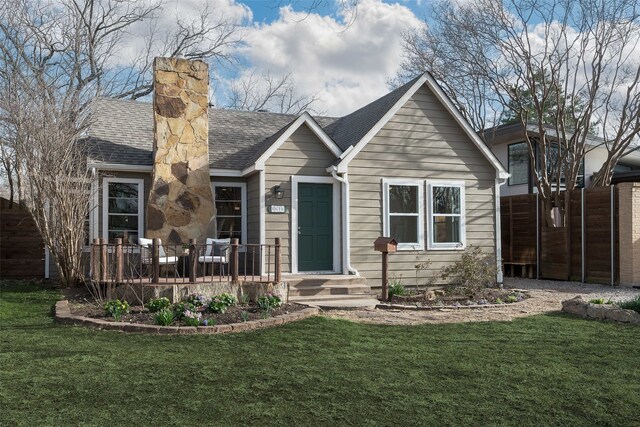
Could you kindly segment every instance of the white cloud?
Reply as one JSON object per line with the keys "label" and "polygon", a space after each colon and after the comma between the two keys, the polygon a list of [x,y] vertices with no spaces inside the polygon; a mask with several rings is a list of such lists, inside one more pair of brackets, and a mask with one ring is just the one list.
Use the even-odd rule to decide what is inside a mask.
{"label": "white cloud", "polygon": [[290,7],[281,7],[279,18],[272,23],[256,24],[247,30],[244,46],[239,50],[251,67],[262,73],[269,71],[274,76],[290,73],[301,93],[316,93],[322,98],[316,108],[330,115],[344,115],[387,93],[386,78],[394,76],[402,59],[402,33],[412,27],[421,25],[421,21],[406,7],[399,4],[389,4],[376,0],[360,0],[356,18],[349,27],[344,25],[345,21],[351,21],[350,11],[340,11],[338,18],[311,13],[293,11]]}

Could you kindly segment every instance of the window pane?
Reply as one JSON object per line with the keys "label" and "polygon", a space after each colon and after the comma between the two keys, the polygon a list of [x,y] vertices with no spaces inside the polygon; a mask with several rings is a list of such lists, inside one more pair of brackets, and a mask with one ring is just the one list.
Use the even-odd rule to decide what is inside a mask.
{"label": "window pane", "polygon": [[[138,235],[137,230],[128,230],[127,233],[128,240],[122,243],[129,244],[138,244]],[[124,231],[118,230],[109,230],[108,235],[108,239],[111,243],[115,238],[124,238]]]}
{"label": "window pane", "polygon": [[109,198],[109,213],[123,213],[138,214],[138,199],[136,195],[136,198]]}
{"label": "window pane", "polygon": [[225,216],[241,216],[241,204],[238,200],[238,202],[217,202],[216,205],[217,214]]}
{"label": "window pane", "polygon": [[233,217],[231,218],[227,217],[223,218],[218,217],[217,224],[218,238],[241,238],[242,234],[241,225],[241,217]]}
{"label": "window pane", "polygon": [[433,227],[433,239],[434,243],[456,243],[460,242],[460,217],[440,216],[434,216],[433,219],[434,222]]}
{"label": "window pane", "polygon": [[108,196],[111,198],[133,198],[137,199],[138,195],[138,184],[134,183],[109,183],[109,187]]}
{"label": "window pane", "polygon": [[389,218],[390,228],[390,237],[395,238],[398,243],[418,243],[418,222],[419,218],[415,216],[392,216]]}
{"label": "window pane", "polygon": [[407,186],[389,185],[389,213],[418,213],[418,186]]}
{"label": "window pane", "polygon": [[508,150],[509,173],[512,175],[509,178],[509,185],[528,184],[529,160],[529,155],[527,145],[527,143],[521,143],[509,145]]}
{"label": "window pane", "polygon": [[440,187],[434,186],[432,190],[433,192],[433,212],[441,214],[460,214],[460,187]]}
{"label": "window pane", "polygon": [[110,215],[109,220],[108,229],[113,230],[138,230],[138,215]]}
{"label": "window pane", "polygon": [[241,201],[241,187],[221,187],[215,186],[215,197],[216,201]]}

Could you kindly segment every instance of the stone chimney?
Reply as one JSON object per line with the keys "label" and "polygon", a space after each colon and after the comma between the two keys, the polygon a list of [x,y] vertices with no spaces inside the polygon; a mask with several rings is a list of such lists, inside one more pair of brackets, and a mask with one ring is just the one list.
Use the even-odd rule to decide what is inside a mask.
{"label": "stone chimney", "polygon": [[152,182],[147,208],[146,238],[161,238],[164,243],[172,244],[187,243],[191,237],[201,242],[205,237],[214,236],[214,205],[209,173],[208,134],[208,92],[209,84],[208,65],[204,62],[173,58],[154,58],[154,160]]}

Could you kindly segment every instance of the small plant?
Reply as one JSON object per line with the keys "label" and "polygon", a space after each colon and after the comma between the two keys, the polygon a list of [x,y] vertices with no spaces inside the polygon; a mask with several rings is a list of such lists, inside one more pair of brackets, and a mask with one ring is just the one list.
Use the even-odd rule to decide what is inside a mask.
{"label": "small plant", "polygon": [[208,304],[208,300],[205,296],[198,294],[192,294],[187,296],[185,300],[186,302],[192,304],[195,308],[207,306],[206,305]]}
{"label": "small plant", "polygon": [[263,309],[261,313],[261,318],[263,319],[267,319],[271,317],[272,309],[271,307],[267,307]]}
{"label": "small plant", "polygon": [[193,304],[186,302],[178,302],[173,304],[172,308],[176,319],[181,320],[183,317],[185,312],[188,311],[195,311],[195,306],[193,306]]}
{"label": "small plant", "polygon": [[213,297],[209,303],[208,307],[211,312],[216,313],[225,313],[228,308],[237,304],[237,298],[229,293],[222,293]]}
{"label": "small plant", "polygon": [[169,307],[158,310],[160,311],[155,312],[154,316],[154,320],[157,325],[165,326],[169,326],[174,322],[175,316],[173,311]]}
{"label": "small plant", "polygon": [[188,309],[184,311],[182,321],[188,326],[193,326],[195,327],[200,326],[202,314],[201,313],[196,311],[192,311]]}
{"label": "small plant", "polygon": [[247,311],[242,311],[240,315],[243,322],[247,322],[249,319],[249,312]]}
{"label": "small plant", "polygon": [[589,303],[594,304],[605,304],[605,302],[604,298],[598,298],[594,299],[591,299],[589,302]]}
{"label": "small plant", "polygon": [[407,292],[402,282],[401,278],[398,278],[394,277],[389,281],[388,292],[388,296],[390,300],[394,295],[398,296],[402,296],[407,294]]}
{"label": "small plant", "polygon": [[639,295],[634,298],[630,300],[624,301],[618,303],[619,307],[625,309],[633,310],[639,313],[640,313],[640,295]]}
{"label": "small plant", "polygon": [[513,295],[508,295],[506,298],[506,302],[509,303],[513,303],[518,302],[518,300],[517,296]]}
{"label": "small plant", "polygon": [[256,303],[260,309],[265,310],[269,309],[271,310],[279,307],[282,305],[282,301],[280,297],[276,294],[269,293],[260,297],[259,297]]}
{"label": "small plant", "polygon": [[495,303],[496,304],[502,304],[504,303],[502,299],[500,298],[496,298]]}
{"label": "small plant", "polygon": [[148,310],[152,313],[155,313],[165,309],[168,309],[171,305],[171,303],[169,299],[165,297],[159,297],[161,298],[154,299],[150,301],[147,305]]}
{"label": "small plant", "polygon": [[105,303],[104,308],[107,315],[113,317],[116,321],[120,320],[123,314],[129,313],[130,307],[127,301],[123,301],[116,299],[117,300],[112,300]]}
{"label": "small plant", "polygon": [[239,299],[239,303],[237,304],[244,306],[248,305],[250,301],[250,297],[249,294],[242,294]]}

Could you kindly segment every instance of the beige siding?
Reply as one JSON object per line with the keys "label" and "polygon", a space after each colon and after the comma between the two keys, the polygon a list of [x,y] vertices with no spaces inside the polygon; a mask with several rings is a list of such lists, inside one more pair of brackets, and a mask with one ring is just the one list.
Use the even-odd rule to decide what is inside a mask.
{"label": "beige siding", "polygon": [[[351,265],[367,278],[367,283],[374,287],[381,286],[381,274],[380,253],[373,251],[373,241],[383,233],[382,178],[403,178],[420,180],[435,179],[465,182],[466,208],[466,245],[479,246],[492,255],[495,251],[494,187],[495,181],[495,169],[428,89],[424,86],[405,104],[351,162],[349,166],[350,198]],[[414,264],[428,260],[432,262],[430,270],[420,272],[419,284],[444,266],[459,258],[459,251],[426,250],[422,251],[400,251],[389,256],[390,262],[390,276],[401,277],[406,286],[416,284]],[[426,185],[423,205],[425,240],[428,236]]]}
{"label": "beige siding", "polygon": [[260,208],[259,204],[260,198],[260,184],[259,173],[255,173],[247,178],[247,213],[248,217],[247,222],[248,234],[247,239],[247,243],[260,243]]}
{"label": "beige siding", "polygon": [[[266,208],[271,205],[284,205],[288,209],[286,214],[265,213],[266,243],[271,245],[276,237],[282,238],[282,266],[283,272],[291,272],[291,261],[290,257],[291,235],[291,175],[317,176],[324,177],[329,176],[325,169],[335,162],[335,157],[315,134],[305,124],[295,131],[291,137],[268,159],[265,166],[265,178]],[[278,185],[285,191],[283,199],[275,199],[272,193],[272,188]]]}

